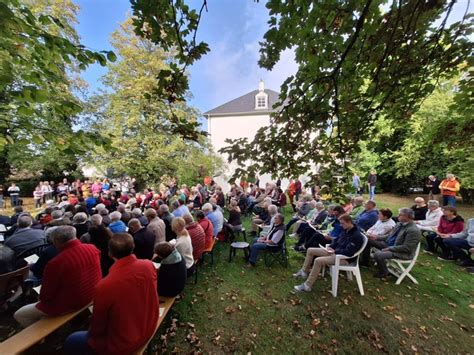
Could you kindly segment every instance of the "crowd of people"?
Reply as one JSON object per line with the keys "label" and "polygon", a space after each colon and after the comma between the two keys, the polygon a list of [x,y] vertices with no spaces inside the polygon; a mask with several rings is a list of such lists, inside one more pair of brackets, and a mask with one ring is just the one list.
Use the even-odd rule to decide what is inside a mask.
{"label": "crowd of people", "polygon": [[[183,291],[187,278],[194,274],[197,262],[216,239],[233,241],[242,228],[242,216],[251,216],[251,233],[253,240],[245,267],[256,267],[261,252],[271,248],[284,248],[286,235],[295,238],[295,251],[305,254],[304,265],[293,276],[305,280],[294,288],[298,291],[311,291],[323,267],[334,264],[336,254],[347,256],[340,264],[349,264],[362,247],[365,235],[368,239],[367,245],[360,255],[360,265],[370,267],[372,262],[377,265],[376,277],[385,278],[389,276],[387,261],[394,258],[411,260],[423,234],[427,242],[426,252],[435,253],[439,247],[441,260],[456,260],[463,266],[474,265],[469,254],[474,252],[474,218],[464,223],[450,199],[444,201],[452,204],[441,207],[435,196],[428,201],[418,196],[413,206],[400,209],[396,218],[390,209],[377,209],[373,189],[367,202],[356,192],[342,205],[323,199],[319,185],[306,190],[298,179],[291,180],[287,190],[282,190],[281,181],[260,186],[242,181],[232,185],[228,194],[212,181],[194,186],[178,185],[173,181],[156,189],[149,188],[139,191],[135,180],[130,179],[119,184],[103,180],[69,182],[65,178],[61,183],[41,182],[34,191],[35,205],[42,209],[35,217],[16,204],[13,216],[0,216],[0,223],[9,227],[0,250],[0,274],[14,270],[24,263],[22,254],[33,248],[43,246],[38,260],[30,266],[30,280],[42,286],[38,302],[22,306],[13,316],[24,328],[45,316],[53,316],[77,310],[93,302],[94,307],[89,331],[73,333],[67,340],[65,346],[67,353],[131,351],[143,345],[153,332],[159,314],[159,296],[174,297]],[[286,224],[282,209],[290,202],[295,214]],[[460,187],[451,182],[447,187],[440,182],[440,193],[448,188],[454,191]],[[144,307],[129,307],[139,303]]]}

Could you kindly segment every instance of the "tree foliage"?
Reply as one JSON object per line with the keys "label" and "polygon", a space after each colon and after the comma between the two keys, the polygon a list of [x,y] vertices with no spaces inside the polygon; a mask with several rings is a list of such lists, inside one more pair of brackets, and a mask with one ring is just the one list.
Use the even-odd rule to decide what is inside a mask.
{"label": "tree foliage", "polygon": [[153,97],[152,93],[155,88],[157,74],[168,68],[170,62],[174,61],[174,52],[166,51],[148,40],[134,35],[131,18],[121,25],[120,29],[112,34],[112,44],[121,59],[117,62],[109,65],[108,73],[102,79],[108,91],[90,99],[90,114],[96,117],[94,128],[112,143],[109,149],[97,148],[90,158],[90,162],[106,171],[112,171],[115,176],[130,175],[143,182],[150,183],[158,182],[163,175],[177,177],[180,181],[189,183],[199,181],[207,174],[212,174],[221,162],[212,152],[204,137],[196,141],[185,139],[174,131],[174,116],[183,122],[198,124],[198,112],[181,101],[174,102],[171,106],[163,99],[159,100]]}
{"label": "tree foliage", "polygon": [[[298,67],[296,74],[288,78],[281,87],[280,101],[276,106],[279,112],[273,117],[270,125],[259,130],[253,140],[239,139],[227,141],[231,145],[221,150],[244,168],[236,173],[243,174],[245,168],[250,175],[257,172],[289,177],[308,173],[314,165],[321,164],[321,173],[328,176],[347,173],[350,161],[360,149],[359,140],[367,138],[379,117],[383,117],[394,126],[404,125],[418,109],[423,99],[433,91],[438,80],[458,74],[459,67],[472,52],[472,43],[468,40],[473,28],[467,12],[461,21],[448,25],[448,20],[454,5],[454,0],[437,1],[409,0],[390,1],[384,0],[350,0],[295,1],[267,0],[266,5],[270,13],[269,28],[261,45],[259,66],[272,70],[285,49],[293,49]],[[132,2],[137,18],[136,24],[138,33],[170,47],[179,47],[184,38],[196,29],[199,17],[194,13],[196,21],[180,21],[176,14],[182,13],[185,20],[188,8],[184,1],[167,1],[136,0]],[[192,62],[208,50],[203,44],[197,48],[199,56],[190,56]],[[160,83],[164,78],[158,77]]]}
{"label": "tree foliage", "polygon": [[[66,155],[84,151],[88,143],[104,143],[98,135],[74,128],[74,119],[82,110],[81,102],[73,93],[73,82],[70,77],[71,72],[85,69],[88,65],[96,62],[106,66],[107,60],[115,60],[114,52],[97,52],[89,50],[79,43],[79,38],[73,27],[77,8],[69,1],[61,1],[49,0],[29,1],[5,0],[0,3],[0,150],[2,161],[6,163],[22,163],[23,159],[10,162],[8,155],[11,151],[18,159],[18,150],[41,156],[42,149],[52,150],[58,149]],[[9,171],[3,171],[3,175],[7,175]]]}

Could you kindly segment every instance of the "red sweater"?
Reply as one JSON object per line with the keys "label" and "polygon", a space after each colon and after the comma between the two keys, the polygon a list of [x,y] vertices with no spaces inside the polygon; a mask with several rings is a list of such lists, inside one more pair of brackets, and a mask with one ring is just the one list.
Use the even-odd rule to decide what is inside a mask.
{"label": "red sweater", "polygon": [[438,232],[444,234],[453,234],[462,232],[464,229],[464,221],[461,216],[457,216],[452,220],[450,221],[443,215],[440,220],[440,222],[438,228]]}
{"label": "red sweater", "polygon": [[43,277],[42,286],[39,298],[40,301],[36,307],[43,312],[51,316],[63,314],[75,311],[89,304],[92,300],[96,286],[102,277],[100,262],[100,252],[93,244],[83,244],[77,239],[65,243],[63,250],[58,255],[48,262],[44,270]]}
{"label": "red sweater", "polygon": [[159,316],[159,301],[157,291],[157,271],[150,260],[138,260],[133,254],[116,261],[110,269],[109,274],[98,284],[94,300],[94,306],[90,329],[88,342],[94,351],[100,354],[131,354],[144,344],[153,335]]}
{"label": "red sweater", "polygon": [[209,219],[205,218],[200,221],[199,222],[200,227],[201,226],[205,233],[205,250],[209,249],[211,245],[214,238],[213,235],[213,226]]}
{"label": "red sweater", "polygon": [[186,227],[187,230],[191,238],[192,245],[193,249],[193,257],[195,261],[200,258],[206,246],[206,235],[203,228],[200,224],[194,222]]}

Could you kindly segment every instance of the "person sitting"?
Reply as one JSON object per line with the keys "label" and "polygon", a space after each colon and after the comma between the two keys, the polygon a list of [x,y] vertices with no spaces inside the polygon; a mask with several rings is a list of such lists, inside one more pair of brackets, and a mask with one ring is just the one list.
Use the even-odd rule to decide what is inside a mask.
{"label": "person sitting", "polygon": [[174,297],[180,294],[183,290],[185,286],[187,277],[187,272],[185,259],[181,255],[175,247],[175,246],[168,242],[162,242],[155,245],[155,253],[158,259],[160,259],[160,266],[158,269],[158,277],[159,281],[158,286],[158,295],[165,297]]}
{"label": "person sitting", "polygon": [[164,222],[165,226],[165,241],[169,241],[176,238],[176,234],[172,231],[171,224],[174,217],[169,211],[169,207],[165,204],[163,204],[159,206],[158,210],[158,214],[161,220]]}
{"label": "person sitting", "polygon": [[133,218],[129,221],[128,226],[129,232],[132,236],[134,240],[135,247],[133,252],[138,259],[146,259],[151,260],[153,256],[154,247],[155,243],[155,235],[147,228],[142,226],[139,220],[135,218]]}
{"label": "person sitting", "polygon": [[117,207],[117,211],[121,213],[121,217],[120,219],[125,225],[126,226],[131,218],[132,218],[131,213],[127,210],[125,205],[123,204],[119,204]]}
{"label": "person sitting", "polygon": [[386,260],[396,258],[406,260],[410,260],[413,258],[420,240],[421,236],[420,230],[415,225],[414,220],[415,212],[410,208],[403,208],[399,210],[398,223],[387,239],[387,246],[374,254],[374,258],[377,264],[378,271],[374,276],[378,278],[386,278],[389,274]]}
{"label": "person sitting", "polygon": [[13,316],[23,327],[27,327],[45,316],[56,316],[76,311],[89,304],[92,300],[95,289],[101,278],[100,259],[100,251],[94,246],[81,243],[76,237],[76,229],[71,226],[58,226],[51,234],[51,241],[58,251],[58,255],[48,262],[44,270],[41,291],[39,297],[39,302],[23,306]]}
{"label": "person sitting", "polygon": [[414,211],[415,215],[414,221],[424,220],[426,218],[426,214],[428,211],[428,206],[426,203],[425,199],[421,197],[416,197],[414,201],[415,203],[416,204],[411,207]]}
{"label": "person sitting", "polygon": [[368,242],[366,247],[362,253],[359,264],[362,266],[369,266],[370,253],[370,249],[372,248],[382,249],[387,247],[387,239],[390,234],[394,228],[396,224],[392,218],[392,213],[390,209],[383,208],[379,210],[379,219],[374,226],[373,226],[365,233],[368,238]]}
{"label": "person sitting", "polygon": [[328,215],[328,211],[325,208],[324,204],[320,201],[315,202],[315,210],[310,220],[301,220],[297,222],[297,227],[294,234],[290,234],[290,237],[301,236],[306,229],[310,228],[308,223],[317,228],[324,222]]}
{"label": "person sitting", "polygon": [[185,214],[182,218],[183,218],[186,224],[186,229],[188,232],[191,239],[194,260],[200,260],[201,256],[205,249],[206,237],[205,233],[202,227],[198,223],[194,222],[193,216],[189,214]]}
{"label": "person sitting", "polygon": [[140,208],[134,208],[131,213],[132,214],[132,218],[135,218],[139,220],[142,226],[146,227],[147,226],[149,222],[148,220],[143,214]]}
{"label": "person sitting", "polygon": [[251,267],[256,265],[257,259],[260,251],[264,250],[270,247],[275,247],[279,246],[284,237],[285,232],[284,217],[282,214],[276,214],[273,227],[268,233],[265,237],[254,238],[253,243],[250,250],[250,255],[248,261],[247,266]]}
{"label": "person sitting", "polygon": [[63,211],[61,210],[53,210],[51,214],[52,218],[52,220],[51,220],[47,223],[46,228],[65,225],[70,225],[71,223],[70,219],[66,216],[65,216]]}
{"label": "person sitting", "polygon": [[443,216],[440,218],[440,222],[437,228],[436,232],[431,232],[426,235],[426,238],[428,246],[425,250],[427,252],[435,252],[435,244],[441,248],[443,252],[441,259],[446,260],[452,260],[451,256],[449,255],[448,250],[444,245],[443,238],[440,236],[459,233],[463,231],[464,227],[464,221],[462,217],[457,214],[457,209],[452,206],[444,206],[442,210],[443,210]]}
{"label": "person sitting", "polygon": [[155,240],[154,244],[157,244],[166,240],[166,225],[164,221],[157,216],[157,211],[149,207],[145,212],[145,217],[148,223],[147,228],[154,236]]}
{"label": "person sitting", "polygon": [[90,223],[86,214],[84,213],[77,213],[73,218],[73,226],[76,230],[76,237],[80,239],[84,234],[88,232],[90,224]]}
{"label": "person sitting", "polygon": [[[330,246],[326,248],[308,248],[303,266],[296,274],[292,275],[297,278],[300,277],[307,280],[305,282],[293,288],[299,292],[310,292],[320,273],[322,268],[328,265],[335,265],[336,255],[343,255],[349,257],[353,256],[362,246],[364,240],[362,234],[349,215],[343,214],[338,218],[342,229],[341,233],[337,238],[333,240]],[[341,259],[339,264],[344,265],[350,264],[353,260],[351,259]]]}
{"label": "person sitting", "polygon": [[263,202],[263,204],[261,208],[256,209],[254,210],[258,211],[258,215],[252,219],[251,224],[251,234],[255,235],[256,237],[259,226],[259,225],[266,224],[268,225],[270,222],[271,217],[270,217],[268,209],[271,204],[272,206],[271,200],[270,198],[266,198]]}
{"label": "person sitting", "polygon": [[299,240],[294,247],[296,251],[305,252],[308,248],[317,247],[321,245],[325,245],[330,243],[341,234],[343,230],[340,224],[339,217],[344,214],[344,209],[338,205],[329,207],[328,217],[327,218],[319,230],[311,225],[303,231]]}
{"label": "person sitting", "polygon": [[261,230],[259,234],[260,237],[266,237],[271,229],[272,229],[275,223],[275,219],[277,214],[278,214],[278,207],[275,205],[271,205],[268,207],[268,211],[270,219],[268,224],[264,224],[260,226]]}
{"label": "person sitting", "polygon": [[113,234],[102,222],[102,217],[99,213],[91,216],[91,224],[89,228],[88,233],[84,234],[80,239],[82,243],[89,243],[95,246],[101,253],[100,262],[101,266],[102,276],[104,277],[108,274],[109,270],[113,263],[113,260],[109,257],[108,250],[108,243],[111,238]]}
{"label": "person sitting", "polygon": [[98,214],[102,217],[102,224],[104,224],[107,228],[111,222],[109,214],[109,211],[104,207],[102,208],[98,208],[97,210]]}
{"label": "person sitting", "polygon": [[229,205],[229,216],[227,224],[228,226],[232,231],[233,232],[237,232],[242,230],[241,212],[240,208],[236,199],[232,198]]}
{"label": "person sitting", "polygon": [[122,233],[126,232],[127,227],[123,221],[121,219],[122,215],[120,211],[115,211],[109,214],[110,218],[111,221],[108,227],[111,231],[113,233]]}
{"label": "person sitting", "polygon": [[224,218],[223,217],[222,213],[216,209],[214,209],[214,207],[211,203],[207,203],[203,205],[202,209],[205,214],[207,219],[212,223],[213,227],[213,235],[215,239],[217,236],[221,231],[223,227]]}
{"label": "person sitting", "polygon": [[40,252],[38,260],[34,264],[30,265],[30,269],[29,278],[30,278],[38,283],[40,283],[43,277],[45,267],[53,258],[57,256],[58,251],[54,245],[51,241],[51,233],[58,227],[50,228],[50,232],[47,238],[49,245]]}
{"label": "person sitting", "polygon": [[429,210],[427,211],[424,219],[420,220],[415,220],[415,223],[420,230],[430,231],[434,231],[437,227],[443,214],[442,210],[439,206],[439,202],[436,200],[430,200],[427,205]]}
{"label": "person sitting", "polygon": [[377,222],[379,214],[377,210],[376,209],[376,203],[372,200],[370,200],[366,202],[364,211],[358,216],[355,220],[356,225],[363,231],[367,231],[369,229]]}
{"label": "person sitting", "polygon": [[292,225],[296,223],[297,221],[301,219],[305,219],[307,214],[309,213],[313,205],[311,203],[311,195],[305,195],[301,197],[301,201],[298,201],[296,207],[296,213],[291,220],[287,223],[286,227],[286,231],[289,231]]}
{"label": "person sitting", "polygon": [[33,221],[32,217],[28,214],[23,214],[18,217],[17,227],[14,233],[5,240],[4,245],[8,247],[14,251],[16,256],[23,252],[29,249],[42,245],[46,243],[45,235],[43,230],[35,229],[31,228]]}
{"label": "person sitting", "polygon": [[176,206],[172,214],[175,216],[173,217],[181,217],[185,214],[189,214],[190,213],[188,208],[185,204],[185,200],[184,200],[180,198],[177,202],[177,206],[175,203],[174,206]]}
{"label": "person sitting", "polygon": [[349,214],[353,219],[357,219],[359,216],[364,210],[364,200],[362,196],[358,196],[354,198],[352,202],[353,203],[353,207]]}
{"label": "person sitting", "polygon": [[207,219],[203,211],[197,211],[196,214],[196,218],[199,224],[203,228],[205,235],[205,250],[209,250],[210,249],[214,239],[213,230],[213,226],[211,222]]}
{"label": "person sitting", "polygon": [[17,269],[17,262],[15,254],[15,252],[10,248],[1,244],[0,245],[0,275],[11,272]]}
{"label": "person sitting", "polygon": [[469,254],[469,250],[474,247],[474,218],[472,218],[467,221],[466,228],[462,232],[450,234],[442,234],[440,235],[443,240],[443,245],[445,249],[445,255],[452,255],[454,260],[459,260],[459,265],[464,266],[474,266],[474,261],[470,258]]}
{"label": "person sitting", "polygon": [[63,351],[67,354],[130,354],[134,353],[147,342],[155,332],[159,316],[159,300],[157,290],[157,272],[151,261],[138,259],[133,254],[134,244],[132,236],[126,233],[118,233],[113,235],[109,243],[110,256],[116,261],[110,269],[109,275],[98,283],[93,302],[94,306],[89,330],[76,332],[67,337]]}
{"label": "person sitting", "polygon": [[192,242],[188,232],[185,227],[186,224],[183,218],[179,217],[175,217],[172,222],[172,228],[176,235],[177,236],[175,240],[170,241],[171,244],[175,245],[176,249],[180,252],[181,256],[185,259],[187,271],[187,278],[194,274],[195,268],[194,262]]}

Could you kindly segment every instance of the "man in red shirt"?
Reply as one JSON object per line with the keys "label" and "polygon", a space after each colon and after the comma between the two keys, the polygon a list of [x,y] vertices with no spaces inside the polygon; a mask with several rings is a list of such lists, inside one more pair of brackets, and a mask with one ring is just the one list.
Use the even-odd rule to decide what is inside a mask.
{"label": "man in red shirt", "polygon": [[56,316],[76,311],[91,303],[95,289],[102,276],[100,264],[100,252],[93,244],[82,244],[76,237],[76,229],[71,226],[60,226],[50,233],[50,239],[58,251],[58,255],[46,264],[43,274],[42,285],[39,297],[39,302],[22,307],[14,314],[14,318],[25,328],[45,316]]}
{"label": "man in red shirt", "polygon": [[126,233],[116,233],[109,242],[109,255],[116,261],[110,269],[109,274],[98,284],[93,302],[94,307],[89,331],[82,331],[71,334],[67,339],[64,348],[65,353],[70,354],[96,353],[101,354],[131,354],[146,343],[155,331],[159,315],[159,303],[157,291],[157,272],[151,261],[138,259],[133,254],[134,244],[132,236]]}
{"label": "man in red shirt", "polygon": [[196,218],[199,224],[202,228],[204,230],[205,236],[205,250],[208,250],[211,246],[213,242],[214,238],[213,233],[213,226],[211,222],[206,217],[203,211],[197,211],[196,214]]}
{"label": "man in red shirt", "polygon": [[182,216],[186,223],[186,229],[190,235],[193,249],[193,257],[195,261],[201,258],[202,254],[205,249],[206,243],[206,235],[201,225],[195,222],[194,222],[193,218],[190,214],[186,214]]}

